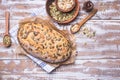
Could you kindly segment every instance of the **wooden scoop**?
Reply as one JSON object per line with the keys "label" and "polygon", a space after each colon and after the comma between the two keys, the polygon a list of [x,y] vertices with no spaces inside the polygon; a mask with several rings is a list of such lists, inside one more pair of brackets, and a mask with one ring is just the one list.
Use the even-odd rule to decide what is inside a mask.
{"label": "wooden scoop", "polygon": [[82,25],[88,21],[91,17],[95,15],[98,10],[97,9],[93,9],[88,16],[83,19],[83,20],[76,24],[72,25],[74,26],[71,26],[70,30],[72,34],[73,32],[73,34],[79,31]]}
{"label": "wooden scoop", "polygon": [[3,38],[3,43],[5,47],[10,47],[11,45],[11,40],[9,32],[9,21],[10,13],[9,12],[5,12],[5,19],[6,25],[5,30],[6,30],[5,34]]}

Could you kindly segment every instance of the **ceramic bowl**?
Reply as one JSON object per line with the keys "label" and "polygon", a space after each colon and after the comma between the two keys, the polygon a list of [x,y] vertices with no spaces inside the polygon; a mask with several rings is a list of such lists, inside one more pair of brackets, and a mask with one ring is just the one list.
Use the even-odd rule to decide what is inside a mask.
{"label": "ceramic bowl", "polygon": [[[64,21],[61,21],[57,20],[54,18],[53,17],[50,12],[50,5],[54,2],[56,1],[54,0],[47,0],[46,5],[46,11],[49,17],[53,20],[60,24],[66,24],[72,22],[77,16],[79,12],[80,8],[78,0],[76,0],[76,4],[73,10],[72,11],[68,12],[68,14],[72,12],[73,11],[74,11],[73,15],[71,16],[73,17]],[[64,12],[63,11],[63,13],[64,13]]]}

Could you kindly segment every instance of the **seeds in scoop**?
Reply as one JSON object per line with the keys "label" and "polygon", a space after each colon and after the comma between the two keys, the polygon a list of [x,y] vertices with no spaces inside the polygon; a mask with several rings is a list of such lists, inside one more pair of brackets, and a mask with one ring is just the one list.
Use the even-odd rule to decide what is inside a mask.
{"label": "seeds in scoop", "polygon": [[73,25],[71,28],[71,32],[74,33],[78,31],[79,29],[79,25],[77,24]]}
{"label": "seeds in scoop", "polygon": [[6,44],[4,45],[9,46],[11,43],[10,37],[9,36],[5,36],[3,39],[3,44]]}

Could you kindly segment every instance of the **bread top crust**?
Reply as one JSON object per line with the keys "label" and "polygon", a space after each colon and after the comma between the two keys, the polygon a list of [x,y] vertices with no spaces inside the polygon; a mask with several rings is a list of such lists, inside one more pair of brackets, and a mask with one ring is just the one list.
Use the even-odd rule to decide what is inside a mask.
{"label": "bread top crust", "polygon": [[60,32],[61,31],[54,27],[53,28],[52,24],[46,22],[46,24],[44,24],[38,21],[33,21],[29,22],[25,22],[21,24],[20,24],[17,37],[20,44],[24,50],[30,54],[31,54],[36,57],[39,58],[44,61],[51,63],[58,63],[66,61],[70,56],[72,51],[71,44],[68,39],[64,36],[64,33]]}

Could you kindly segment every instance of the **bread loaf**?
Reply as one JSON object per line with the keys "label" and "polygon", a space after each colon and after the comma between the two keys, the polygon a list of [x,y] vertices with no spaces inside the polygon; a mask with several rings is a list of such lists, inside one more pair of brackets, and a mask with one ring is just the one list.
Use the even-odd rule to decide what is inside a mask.
{"label": "bread loaf", "polygon": [[19,28],[17,36],[19,42],[22,48],[28,53],[38,58],[39,58],[44,61],[51,63],[58,63],[66,61],[70,56],[72,51],[71,44],[69,40],[65,35],[63,31],[58,30],[53,24],[49,23],[49,21],[41,19],[42,18],[37,18],[33,20],[29,20],[20,22]]}

